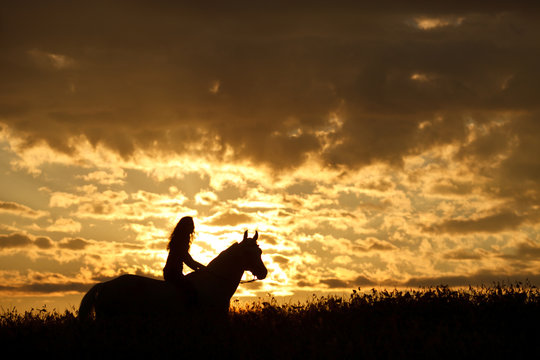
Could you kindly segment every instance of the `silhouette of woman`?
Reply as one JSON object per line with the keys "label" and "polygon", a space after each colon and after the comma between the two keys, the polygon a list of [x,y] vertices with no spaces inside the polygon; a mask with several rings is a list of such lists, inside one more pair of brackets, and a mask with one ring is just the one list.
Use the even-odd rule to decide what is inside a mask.
{"label": "silhouette of woman", "polygon": [[173,283],[185,294],[189,305],[194,305],[197,301],[197,295],[196,290],[189,280],[187,280],[183,274],[183,265],[184,263],[192,269],[197,270],[205,267],[193,259],[189,253],[190,246],[193,239],[194,229],[194,223],[192,217],[186,216],[180,220],[171,234],[167,249],[169,252],[166,264],[163,270],[163,274],[165,281]]}

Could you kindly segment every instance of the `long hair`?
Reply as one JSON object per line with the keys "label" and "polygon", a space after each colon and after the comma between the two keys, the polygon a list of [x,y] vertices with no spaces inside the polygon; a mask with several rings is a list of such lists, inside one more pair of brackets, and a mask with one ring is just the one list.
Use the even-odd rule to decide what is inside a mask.
{"label": "long hair", "polygon": [[167,250],[170,250],[172,248],[177,248],[183,245],[189,249],[191,243],[193,239],[194,227],[193,217],[187,216],[180,219],[169,238],[170,240],[167,246]]}

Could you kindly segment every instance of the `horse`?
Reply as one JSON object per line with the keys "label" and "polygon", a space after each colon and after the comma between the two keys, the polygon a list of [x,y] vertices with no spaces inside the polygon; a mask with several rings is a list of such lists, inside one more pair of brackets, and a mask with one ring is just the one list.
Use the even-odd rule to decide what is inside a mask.
{"label": "horse", "polygon": [[191,273],[186,276],[197,290],[198,298],[196,309],[188,309],[187,298],[178,287],[171,283],[165,281],[129,274],[123,275],[109,281],[96,284],[86,293],[81,301],[78,314],[79,319],[106,318],[117,316],[133,316],[159,315],[168,317],[185,313],[189,310],[208,313],[227,314],[230,306],[230,300],[240,283],[244,271],[249,271],[259,280],[265,279],[268,271],[261,258],[262,252],[257,243],[258,231],[253,238],[249,238],[247,230],[241,243],[235,243],[221,253],[208,264],[206,268]]}

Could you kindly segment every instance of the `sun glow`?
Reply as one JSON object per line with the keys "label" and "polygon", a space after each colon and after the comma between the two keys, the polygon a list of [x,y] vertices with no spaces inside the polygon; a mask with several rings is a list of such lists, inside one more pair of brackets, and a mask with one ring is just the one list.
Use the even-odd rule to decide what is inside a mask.
{"label": "sun glow", "polygon": [[[270,271],[266,280],[240,285],[239,294],[254,296],[341,291],[362,286],[410,286],[429,283],[474,284],[507,278],[540,280],[538,205],[540,154],[537,102],[537,20],[516,6],[488,3],[471,7],[452,4],[421,11],[415,6],[395,6],[390,13],[377,5],[359,8],[350,4],[329,11],[319,6],[267,12],[256,2],[227,16],[201,5],[129,6],[82,2],[65,7],[53,1],[42,7],[27,7],[20,1],[3,7],[2,79],[0,109],[0,292],[43,299],[52,294],[81,294],[96,282],[127,273],[159,278],[167,255],[167,238],[181,216],[193,216],[197,233],[192,248],[193,257],[204,264],[242,237],[243,231],[258,231],[264,260]],[[95,31],[95,14],[102,14],[99,31]]]}
{"label": "sun glow", "polygon": [[430,30],[443,27],[452,26],[461,26],[465,19],[464,17],[448,18],[437,18],[421,17],[414,20],[418,28],[422,30]]}

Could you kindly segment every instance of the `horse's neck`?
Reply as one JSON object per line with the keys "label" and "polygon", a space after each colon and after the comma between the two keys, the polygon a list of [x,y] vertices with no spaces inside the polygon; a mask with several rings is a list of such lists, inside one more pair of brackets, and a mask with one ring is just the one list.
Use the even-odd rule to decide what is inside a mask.
{"label": "horse's neck", "polygon": [[217,257],[208,264],[207,269],[215,275],[223,279],[225,285],[225,291],[229,293],[231,297],[236,290],[239,284],[244,271],[237,257],[237,248],[240,244],[236,243],[224,251]]}

